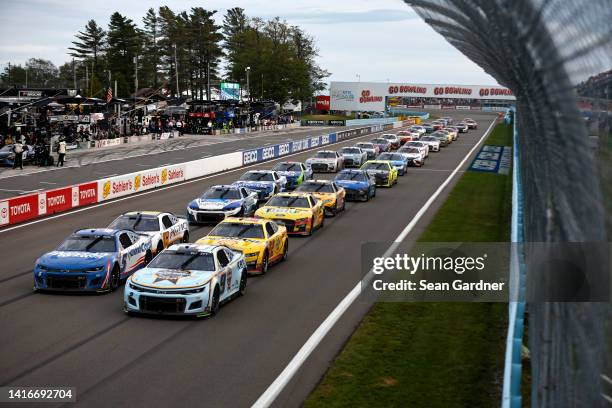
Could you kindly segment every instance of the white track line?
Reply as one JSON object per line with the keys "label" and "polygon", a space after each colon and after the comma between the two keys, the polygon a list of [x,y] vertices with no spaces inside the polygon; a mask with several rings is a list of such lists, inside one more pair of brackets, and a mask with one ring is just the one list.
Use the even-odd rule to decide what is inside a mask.
{"label": "white track line", "polygon": [[[289,157],[299,155],[309,151],[320,149],[326,146],[337,146],[367,138],[381,132],[374,132],[329,145],[319,146],[287,155],[271,160],[237,168],[198,178],[179,183],[166,186],[135,194],[120,198],[65,212],[55,215],[35,220],[3,229],[0,229],[0,234],[13,230],[61,217],[97,208],[103,206],[127,200],[173,188],[197,182],[219,176],[266,164],[280,161],[284,161]],[[400,130],[406,127],[394,129],[395,131]],[[106,178],[117,174],[100,177]]]}
{"label": "white track line", "polygon": [[[349,292],[314,332],[281,373],[252,406],[254,408],[266,408],[271,405],[310,355],[336,323],[344,313],[361,293],[361,288],[362,282],[367,284],[373,275],[370,272],[362,281],[358,282],[354,288]],[[427,211],[433,203],[460,170],[468,159],[488,135],[496,122],[495,119],[487,130],[479,140],[470,150],[453,171],[430,197],[410,222],[402,231],[387,250],[383,256],[386,257],[393,253]]]}

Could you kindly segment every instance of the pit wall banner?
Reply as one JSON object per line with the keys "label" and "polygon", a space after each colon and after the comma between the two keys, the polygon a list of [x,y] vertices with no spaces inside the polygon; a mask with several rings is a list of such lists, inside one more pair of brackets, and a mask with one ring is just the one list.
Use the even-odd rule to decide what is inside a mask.
{"label": "pit wall banner", "polygon": [[391,97],[421,97],[438,98],[502,100],[507,101],[516,99],[510,89],[499,86],[447,84],[422,84],[400,83],[354,82],[340,82],[332,81],[330,85],[330,110],[349,111],[383,111],[385,107],[385,99]]}
{"label": "pit wall banner", "polygon": [[100,202],[109,200],[151,189],[180,182],[185,180],[186,169],[185,164],[179,164],[168,166],[155,168],[109,178],[98,180],[98,201]]}
{"label": "pit wall banner", "polygon": [[291,142],[254,149],[242,152],[242,165],[248,165],[269,160],[289,154],[330,144],[337,142],[337,133],[332,133],[326,135],[316,136]]}

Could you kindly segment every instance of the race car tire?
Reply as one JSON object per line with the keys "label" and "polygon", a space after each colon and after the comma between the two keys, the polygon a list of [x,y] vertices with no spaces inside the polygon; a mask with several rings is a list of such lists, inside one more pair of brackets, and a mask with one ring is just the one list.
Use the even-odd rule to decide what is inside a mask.
{"label": "race car tire", "polygon": [[368,202],[370,200],[371,196],[370,197],[370,192],[368,191],[365,196],[362,200],[364,202]]}
{"label": "race car tire", "polygon": [[288,256],[288,251],[289,241],[290,240],[286,239],[283,248],[283,254],[281,259],[280,262],[283,262],[287,260]]}
{"label": "race car tire", "polygon": [[338,205],[337,200],[334,206],[329,213],[331,217],[335,217],[339,211],[338,207],[336,206]]}
{"label": "race car tire", "polygon": [[189,241],[189,232],[187,231],[185,231],[181,240],[182,243],[188,243]]}
{"label": "race car tire", "polygon": [[320,229],[324,227],[325,220],[325,216],[323,213],[323,216],[321,220],[321,223],[320,223],[318,228]]}
{"label": "race car tire", "polygon": [[211,302],[210,315],[213,316],[217,314],[219,310],[219,296],[220,298],[219,291],[219,287],[215,286],[212,299]]}
{"label": "race car tire", "polygon": [[261,274],[266,274],[268,270],[269,264],[269,258],[267,250],[264,253],[264,255],[262,261]]}
{"label": "race car tire", "polygon": [[247,280],[247,276],[248,274],[246,269],[243,269],[241,273],[241,277],[239,287],[238,296],[243,296],[246,292]]}
{"label": "race car tire", "polygon": [[152,258],[152,253],[149,251],[148,250],[145,254],[143,265],[145,266],[149,264],[151,261],[153,257]]}
{"label": "race car tire", "polygon": [[347,198],[343,199],[342,204],[342,208],[341,206],[340,211],[345,211],[346,203],[346,199]]}
{"label": "race car tire", "polygon": [[307,235],[310,236],[313,234],[314,230],[314,217],[315,216],[311,217],[310,224],[311,226],[309,230]]}
{"label": "race car tire", "polygon": [[115,265],[112,270],[111,273],[109,285],[109,289],[112,293],[113,292],[119,287],[120,283],[120,273],[118,265]]}

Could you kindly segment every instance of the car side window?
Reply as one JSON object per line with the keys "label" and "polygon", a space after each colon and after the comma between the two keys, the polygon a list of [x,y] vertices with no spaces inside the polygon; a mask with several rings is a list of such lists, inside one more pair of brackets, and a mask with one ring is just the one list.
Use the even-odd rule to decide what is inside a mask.
{"label": "car side window", "polygon": [[223,250],[219,250],[217,253],[217,260],[220,266],[223,267],[227,266],[229,263],[227,256]]}
{"label": "car side window", "polygon": [[265,224],[265,227],[269,237],[271,237],[275,232],[274,227],[273,229],[272,224],[273,223],[269,222]]}
{"label": "car side window", "polygon": [[227,249],[224,250],[224,251],[226,255],[229,262],[234,258],[234,254],[231,250]]}
{"label": "car side window", "polygon": [[278,180],[278,176],[277,173],[272,173],[273,177],[274,180]]}
{"label": "car side window", "polygon": [[310,196],[309,199],[311,203],[311,207],[315,207],[314,206],[317,202],[318,201],[314,196]]}
{"label": "car side window", "polygon": [[127,233],[121,233],[119,237],[119,240],[123,248],[125,249],[131,246],[132,245],[132,241],[128,235]]}
{"label": "car side window", "polygon": [[164,215],[162,218],[162,223],[163,225],[166,229],[171,227],[173,224],[169,217],[170,216]]}
{"label": "car side window", "polygon": [[245,188],[241,188],[241,194],[243,198],[244,198],[248,197],[248,193]]}

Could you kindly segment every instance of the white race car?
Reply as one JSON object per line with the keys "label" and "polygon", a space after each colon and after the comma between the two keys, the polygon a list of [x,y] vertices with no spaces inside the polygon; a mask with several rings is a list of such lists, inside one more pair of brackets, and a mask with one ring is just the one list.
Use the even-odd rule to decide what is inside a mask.
{"label": "white race car", "polygon": [[440,142],[437,138],[433,136],[427,135],[428,136],[423,136],[419,141],[428,145],[429,145],[429,151],[438,152],[440,151]]}
{"label": "white race car", "polygon": [[410,141],[412,142],[408,142],[403,146],[408,147],[415,147],[422,151],[424,158],[427,158],[429,154],[429,145],[423,142],[419,141]]}
{"label": "white race car", "polygon": [[425,159],[423,153],[419,148],[415,147],[408,146],[404,146],[399,149],[396,153],[401,154],[408,158],[408,166],[413,166],[420,167],[424,165]]}
{"label": "white race car", "polygon": [[337,172],[344,168],[344,158],[339,154],[335,151],[327,150],[322,150],[317,152],[314,156],[306,160],[306,166],[311,168],[315,172]]}
{"label": "white race car", "polygon": [[151,237],[151,248],[154,255],[173,244],[181,242],[189,242],[189,225],[187,220],[183,217],[179,217],[167,212],[147,211],[134,211],[120,215],[107,227],[111,229],[127,229]]}
{"label": "white race car", "polygon": [[133,274],[126,282],[124,293],[124,310],[129,313],[184,315],[206,316],[217,314],[220,304],[245,293],[247,282],[247,266],[242,252],[233,251],[225,246],[213,245],[180,244],[171,246],[153,259],[147,267]]}

